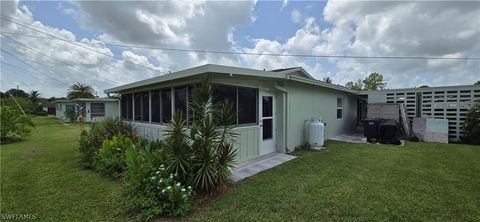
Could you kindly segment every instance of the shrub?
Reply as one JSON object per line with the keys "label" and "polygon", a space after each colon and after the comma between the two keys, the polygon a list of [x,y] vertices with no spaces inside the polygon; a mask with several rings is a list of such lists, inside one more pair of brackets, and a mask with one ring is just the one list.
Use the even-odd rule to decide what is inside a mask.
{"label": "shrub", "polygon": [[231,141],[236,136],[232,131],[232,127],[235,120],[235,114],[232,110],[232,104],[226,101],[215,103],[212,95],[213,89],[207,78],[200,85],[195,88],[194,96],[190,107],[195,115],[189,136],[184,129],[184,121],[179,113],[176,113],[167,133],[166,144],[165,148],[167,155],[168,170],[173,173],[179,174],[183,182],[188,182],[191,180],[195,190],[202,192],[213,192],[217,191],[227,183],[231,168],[235,162],[235,150]]}
{"label": "shrub", "polygon": [[95,155],[99,150],[102,146],[104,140],[108,140],[116,136],[118,137],[123,136],[128,137],[132,137],[132,129],[131,125],[125,122],[118,118],[107,117],[101,121],[95,123],[91,125],[90,129],[82,131],[80,137],[80,145],[81,161],[84,166],[89,168],[93,168],[93,162]]}
{"label": "shrub", "polygon": [[127,148],[126,155],[127,170],[125,174],[125,178],[127,187],[127,206],[132,212],[136,213],[136,220],[148,220],[158,215],[175,216],[179,216],[183,215],[191,209],[193,195],[192,188],[181,184],[177,178],[177,175],[171,174],[166,170],[164,165],[160,163],[166,158],[162,149],[153,149],[152,144],[142,143],[138,143]]}
{"label": "shrub", "polygon": [[7,142],[14,141],[12,140],[23,138],[27,136],[31,135],[34,127],[34,124],[31,117],[27,115],[25,115],[20,111],[7,106],[1,106],[0,108],[1,122],[0,127],[1,125],[1,139],[2,143]]}
{"label": "shrub", "polygon": [[133,146],[134,142],[130,137],[119,137],[115,136],[111,138],[113,139],[103,141],[102,147],[96,154],[94,160],[94,165],[96,170],[104,174],[113,178],[117,179],[121,177],[126,168],[125,152],[129,147]]}
{"label": "shrub", "polygon": [[464,128],[464,135],[462,138],[463,142],[471,144],[474,144],[479,145],[480,143],[480,102],[476,102],[470,109],[466,116],[463,128]]}
{"label": "shrub", "polygon": [[69,109],[71,108],[67,109],[64,112],[65,117],[69,119],[70,122],[72,122],[76,121],[77,117],[77,116],[74,109]]}

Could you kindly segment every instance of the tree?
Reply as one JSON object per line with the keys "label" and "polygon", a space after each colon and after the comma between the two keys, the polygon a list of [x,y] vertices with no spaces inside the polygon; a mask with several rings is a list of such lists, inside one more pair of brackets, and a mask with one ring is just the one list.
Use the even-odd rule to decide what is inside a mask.
{"label": "tree", "polygon": [[470,109],[466,116],[465,121],[463,126],[464,130],[464,135],[462,138],[463,141],[470,144],[475,144],[480,145],[480,102],[476,102]]}
{"label": "tree", "polygon": [[345,87],[347,87],[347,88],[355,90],[360,91],[364,90],[364,86],[361,79],[359,79],[355,82],[350,81],[346,83]]}
{"label": "tree", "polygon": [[322,79],[324,80],[323,81],[327,83],[332,84],[332,79],[330,77],[326,77]]}
{"label": "tree", "polygon": [[480,85],[480,80],[479,80],[475,82],[474,85]]}
{"label": "tree", "polygon": [[374,72],[375,73],[371,73],[368,77],[363,80],[364,90],[379,90],[384,89],[387,83],[383,82],[383,75],[382,75],[378,73]]}
{"label": "tree", "polygon": [[1,116],[0,133],[2,143],[6,142],[10,142],[16,139],[21,139],[31,134],[34,127],[34,124],[30,116],[24,115],[19,111],[7,106],[1,106],[0,109]]}
{"label": "tree", "polygon": [[34,90],[32,90],[31,92],[30,90],[29,97],[30,99],[34,105],[38,105],[38,102],[40,98],[40,93],[38,91]]}
{"label": "tree", "polygon": [[11,95],[15,97],[28,98],[29,98],[29,94],[24,91],[20,89],[17,89],[13,88],[5,92],[4,96],[7,97],[9,97]]}
{"label": "tree", "polygon": [[417,88],[429,88],[429,86],[427,85],[422,85]]}
{"label": "tree", "polygon": [[94,89],[90,86],[86,84],[79,83],[77,82],[76,84],[72,85],[68,91],[67,96],[68,99],[85,98],[95,98],[94,92],[95,93]]}

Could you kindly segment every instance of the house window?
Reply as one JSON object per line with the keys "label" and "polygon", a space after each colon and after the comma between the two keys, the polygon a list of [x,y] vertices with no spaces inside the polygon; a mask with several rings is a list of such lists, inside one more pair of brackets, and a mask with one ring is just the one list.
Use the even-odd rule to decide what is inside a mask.
{"label": "house window", "polygon": [[343,98],[337,98],[337,119],[342,119],[343,117]]}
{"label": "house window", "polygon": [[181,86],[183,87],[176,87],[174,90],[174,106],[175,112],[180,112],[182,115],[183,119],[187,119],[186,110],[187,112],[187,87],[185,86]]}
{"label": "house window", "polygon": [[149,122],[149,116],[150,106],[149,108],[150,98],[149,91],[142,93],[142,118],[141,118],[143,122]]}
{"label": "house window", "polygon": [[121,117],[127,120],[132,120],[133,114],[133,107],[132,94],[123,94],[121,98]]}
{"label": "house window", "polygon": [[171,90],[169,87],[168,89],[164,89],[160,91],[161,93],[161,120],[163,123],[167,123],[171,121],[172,115],[172,99]]}
{"label": "house window", "polygon": [[154,90],[152,91],[151,92],[151,122],[158,123],[160,123],[160,91],[158,90]]}
{"label": "house window", "polygon": [[142,94],[140,93],[134,93],[134,120],[137,121],[141,121],[142,119]]}
{"label": "house window", "polygon": [[105,115],[105,104],[103,103],[91,103],[91,117],[104,117]]}

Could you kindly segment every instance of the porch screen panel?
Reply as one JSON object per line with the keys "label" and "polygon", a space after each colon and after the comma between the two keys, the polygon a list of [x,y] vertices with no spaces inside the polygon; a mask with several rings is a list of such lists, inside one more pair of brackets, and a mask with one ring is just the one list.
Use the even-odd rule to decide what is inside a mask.
{"label": "porch screen panel", "polygon": [[172,113],[172,100],[171,89],[169,88],[167,89],[165,89],[161,90],[161,121],[164,123],[168,123],[171,121]]}
{"label": "porch screen panel", "polygon": [[149,97],[149,92],[147,91],[142,93],[142,121],[145,122],[149,122],[149,111],[150,107],[149,106],[149,102],[150,98]]}
{"label": "porch screen panel", "polygon": [[152,90],[151,93],[151,122],[158,123],[160,123],[160,91],[156,90]]}
{"label": "porch screen panel", "polygon": [[124,119],[128,120],[132,120],[133,105],[132,98],[132,94],[123,94],[121,98],[121,117]]}
{"label": "porch screen panel", "polygon": [[187,117],[186,113],[187,109],[187,87],[185,86],[181,87],[176,87],[175,90],[175,96],[174,94],[175,101],[174,99],[175,104],[174,109],[175,107],[175,112],[180,112],[182,115],[183,119],[186,119]]}
{"label": "porch screen panel", "polygon": [[141,121],[142,119],[142,94],[140,93],[134,93],[134,120],[137,121]]}
{"label": "porch screen panel", "polygon": [[257,107],[258,101],[257,103],[258,97],[258,90],[254,88],[238,87],[238,124],[256,124],[257,122],[257,115],[258,105]]}

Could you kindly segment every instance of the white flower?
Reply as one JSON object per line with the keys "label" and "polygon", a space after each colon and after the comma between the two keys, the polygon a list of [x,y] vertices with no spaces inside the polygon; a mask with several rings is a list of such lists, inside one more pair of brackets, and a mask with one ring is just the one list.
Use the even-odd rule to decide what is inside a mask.
{"label": "white flower", "polygon": [[185,188],[180,189],[183,191],[181,192],[185,192],[186,191]]}
{"label": "white flower", "polygon": [[183,198],[186,198],[186,195],[183,195]]}
{"label": "white flower", "polygon": [[170,190],[171,188],[171,186],[169,186],[168,185],[167,190]]}
{"label": "white flower", "polygon": [[177,174],[177,173],[175,173],[174,175],[176,178]]}
{"label": "white flower", "polygon": [[181,185],[179,181],[176,185],[176,186],[180,186]]}
{"label": "white flower", "polygon": [[173,178],[173,176],[174,175],[170,174],[170,178]]}
{"label": "white flower", "polygon": [[161,164],[160,167],[163,168],[164,166],[164,164]]}
{"label": "white flower", "polygon": [[160,183],[163,182],[163,178],[162,177],[159,181]]}
{"label": "white flower", "polygon": [[162,192],[163,194],[165,191],[165,189],[163,189]]}
{"label": "white flower", "polygon": [[156,174],[159,174],[161,172],[157,171],[156,170]]}
{"label": "white flower", "polygon": [[188,186],[188,189],[192,189],[191,186]]}
{"label": "white flower", "polygon": [[156,180],[154,179],[157,177],[153,176],[151,178],[152,180]]}

